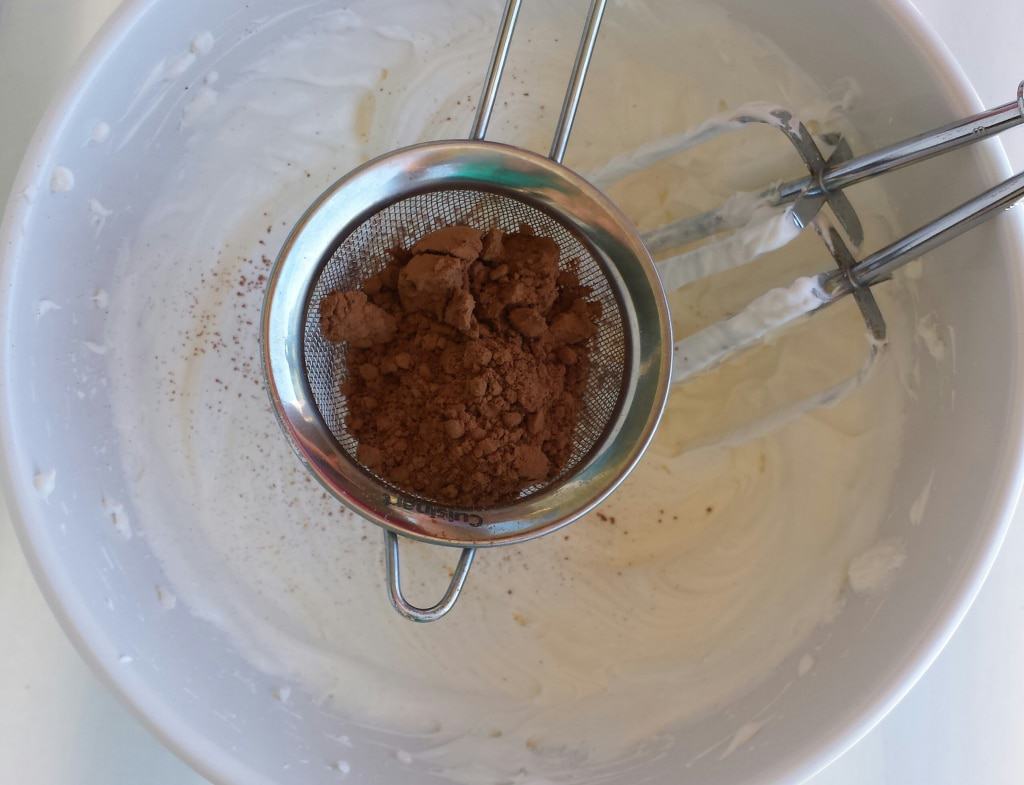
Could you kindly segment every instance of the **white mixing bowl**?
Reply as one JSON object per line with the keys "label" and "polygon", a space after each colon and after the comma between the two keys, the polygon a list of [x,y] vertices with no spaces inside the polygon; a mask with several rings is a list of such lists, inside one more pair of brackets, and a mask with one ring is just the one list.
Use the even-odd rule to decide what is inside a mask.
{"label": "white mixing bowl", "polygon": [[[21,541],[51,605],[82,654],[163,741],[209,779],[224,784],[374,782],[437,781],[394,753],[395,742],[384,729],[353,728],[297,690],[286,706],[272,696],[279,683],[252,666],[225,635],[189,613],[162,614],[153,587],[167,582],[146,540],[143,520],[130,542],[111,533],[110,516],[132,516],[126,472],[117,450],[100,450],[114,430],[102,354],[73,352],[72,345],[102,332],[107,313],[90,302],[96,289],[112,289],[118,237],[94,232],[104,208],[89,210],[85,191],[75,199],[51,199],[55,166],[67,167],[80,183],[103,183],[105,190],[128,195],[141,215],[153,197],[149,183],[167,175],[181,146],[170,123],[153,145],[128,143],[114,153],[96,154],[97,122],[119,118],[156,60],[180,53],[201,29],[238,42],[233,57],[252,57],[244,42],[249,23],[275,9],[274,0],[238,4],[188,0],[139,0],[127,3],[104,30],[35,136],[9,202],[1,235],[0,306],[4,339],[0,359],[0,420],[6,487]],[[881,533],[905,541],[907,559],[883,595],[853,598],[833,623],[816,631],[806,647],[816,651],[813,678],[796,679],[796,660],[785,663],[752,691],[675,735],[674,744],[618,773],[605,771],[608,781],[731,785],[798,781],[823,767],[868,731],[903,695],[930,664],[967,610],[998,550],[1021,488],[1024,282],[1019,216],[998,219],[930,255],[921,284],[929,309],[956,335],[956,375],[940,384],[933,366],[922,365],[919,397],[907,416],[905,448]],[[881,145],[982,108],[952,59],[907,1],[871,2],[720,0],[737,20],[769,37],[824,84],[853,75],[868,98],[850,114],[868,144]],[[886,183],[900,226],[908,229],[1010,174],[997,143],[988,143],[893,176]],[[747,741],[728,755],[700,755],[722,739],[735,738],[771,699],[773,722],[747,730]],[[930,480],[926,522],[912,527],[910,510]],[[48,302],[61,306],[47,317]]]}

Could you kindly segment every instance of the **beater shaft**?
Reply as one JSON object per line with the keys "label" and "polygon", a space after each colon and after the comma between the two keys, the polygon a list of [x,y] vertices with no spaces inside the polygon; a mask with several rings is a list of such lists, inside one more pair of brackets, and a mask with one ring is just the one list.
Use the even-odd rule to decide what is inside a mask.
{"label": "beater shaft", "polygon": [[1013,205],[1024,197],[1024,171],[1014,176],[865,258],[846,271],[838,270],[828,273],[823,280],[824,290],[835,298],[852,292],[857,288],[870,286],[885,280],[899,267],[979,225],[996,213]]}
{"label": "beater shaft", "polygon": [[[803,194],[814,196],[826,191],[833,192],[999,134],[1024,122],[1024,82],[1020,84],[1016,100],[896,143],[876,151],[829,166],[823,173],[818,183],[810,176],[797,179],[769,188],[759,194],[766,204],[779,206],[793,202]],[[721,207],[684,219],[644,233],[644,239],[652,253],[677,245],[693,242],[734,227]]]}
{"label": "beater shaft", "polygon": [[821,184],[815,184],[809,177],[783,184],[776,189],[775,204],[781,204],[795,200],[804,190],[819,188],[830,191],[842,189],[878,176],[974,143],[998,134],[1024,122],[1024,110],[1019,99],[939,128],[899,142],[871,153],[854,158],[830,168],[822,175]]}

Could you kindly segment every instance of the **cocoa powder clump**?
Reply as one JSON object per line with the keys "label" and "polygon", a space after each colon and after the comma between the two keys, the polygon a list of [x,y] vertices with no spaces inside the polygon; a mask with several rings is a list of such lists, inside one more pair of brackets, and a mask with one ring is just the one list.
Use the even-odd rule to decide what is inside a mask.
{"label": "cocoa powder clump", "polygon": [[392,314],[368,301],[367,295],[362,292],[336,292],[329,293],[322,301],[320,307],[321,328],[324,335],[329,341],[338,342],[344,341],[357,348],[368,348],[374,345],[388,343],[396,336],[397,322]]}
{"label": "cocoa powder clump", "polygon": [[346,380],[342,388],[349,406],[347,426],[358,443],[357,458],[366,466],[404,490],[456,507],[482,507],[513,500],[525,487],[557,477],[568,460],[590,366],[590,339],[595,335],[602,308],[580,282],[571,261],[561,270],[558,244],[524,226],[512,234],[493,229],[482,232],[467,226],[449,226],[427,234],[406,250],[396,250],[387,269],[364,281],[360,291],[331,292],[320,304],[321,327],[327,340],[346,344]]}

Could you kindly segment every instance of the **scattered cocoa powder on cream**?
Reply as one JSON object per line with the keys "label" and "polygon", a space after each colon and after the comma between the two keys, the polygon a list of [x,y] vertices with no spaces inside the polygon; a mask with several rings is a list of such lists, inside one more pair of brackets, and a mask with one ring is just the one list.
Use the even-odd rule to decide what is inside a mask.
{"label": "scattered cocoa powder on cream", "polygon": [[346,380],[341,388],[348,400],[348,428],[358,443],[357,460],[401,489],[449,505],[473,508],[511,501],[526,487],[556,477],[568,461],[590,364],[590,342],[601,314],[600,304],[589,300],[590,290],[580,284],[571,262],[559,269],[559,248],[552,239],[536,236],[527,225],[512,234],[495,229],[482,232],[467,226],[449,226],[424,235],[408,251],[398,250],[385,270],[364,281],[360,291],[333,291],[320,302],[321,329],[328,341],[345,343]]}

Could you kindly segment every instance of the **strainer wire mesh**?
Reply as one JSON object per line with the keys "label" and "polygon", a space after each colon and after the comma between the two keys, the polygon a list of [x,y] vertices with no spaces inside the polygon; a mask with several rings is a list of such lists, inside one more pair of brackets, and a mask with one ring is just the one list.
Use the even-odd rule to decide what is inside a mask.
{"label": "strainer wire mesh", "polygon": [[346,379],[345,346],[327,341],[321,331],[319,317],[320,300],[334,290],[357,290],[367,278],[384,269],[391,261],[390,249],[410,247],[420,236],[445,225],[464,224],[482,230],[497,228],[509,233],[526,224],[539,236],[550,237],[560,248],[560,269],[574,269],[582,285],[592,288],[588,299],[602,303],[602,314],[590,344],[591,365],[573,438],[573,450],[557,476],[524,489],[516,501],[520,501],[573,474],[600,445],[618,411],[625,388],[628,349],[622,299],[591,251],[563,223],[524,201],[502,194],[470,189],[445,189],[425,192],[403,198],[371,215],[341,239],[317,275],[307,304],[303,340],[303,365],[312,395],[323,421],[346,456],[390,489],[424,499],[422,494],[408,494],[356,460],[357,441],[347,427],[348,404],[342,388]]}

